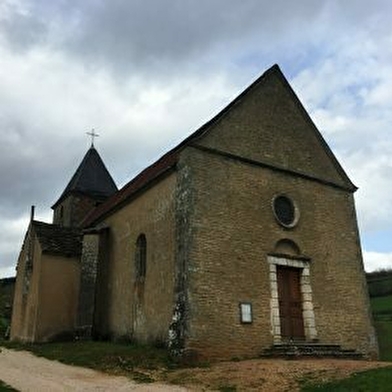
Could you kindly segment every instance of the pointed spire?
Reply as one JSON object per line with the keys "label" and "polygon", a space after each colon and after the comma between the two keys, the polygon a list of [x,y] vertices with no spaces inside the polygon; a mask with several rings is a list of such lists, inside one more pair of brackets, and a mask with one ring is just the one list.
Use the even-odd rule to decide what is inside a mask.
{"label": "pointed spire", "polygon": [[71,193],[80,193],[100,200],[105,199],[110,196],[118,190],[114,181],[97,151],[92,144],[64,191],[58,200],[53,206],[52,209]]}

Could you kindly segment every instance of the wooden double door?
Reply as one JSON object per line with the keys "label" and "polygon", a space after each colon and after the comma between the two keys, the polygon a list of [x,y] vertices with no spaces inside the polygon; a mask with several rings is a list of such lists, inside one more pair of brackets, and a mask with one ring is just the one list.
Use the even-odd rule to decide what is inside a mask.
{"label": "wooden double door", "polygon": [[283,339],[287,340],[291,339],[296,340],[304,340],[305,338],[303,316],[301,285],[301,274],[302,270],[298,268],[287,267],[283,266],[277,266],[277,277],[278,289],[279,307],[281,331],[281,335]]}

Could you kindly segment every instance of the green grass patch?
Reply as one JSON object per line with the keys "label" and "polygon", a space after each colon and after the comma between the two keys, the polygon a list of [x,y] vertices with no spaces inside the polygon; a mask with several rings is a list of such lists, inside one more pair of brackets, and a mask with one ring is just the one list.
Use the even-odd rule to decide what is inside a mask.
{"label": "green grass patch", "polygon": [[2,392],[17,391],[17,390],[9,386],[0,380],[0,392]]}
{"label": "green grass patch", "polygon": [[38,356],[53,360],[57,360],[63,363],[78,366],[86,367],[106,372],[112,374],[128,376],[140,382],[153,382],[149,371],[165,370],[176,365],[170,358],[166,349],[132,344],[107,342],[82,341],[74,342],[35,344],[20,344],[8,342],[2,342],[4,347],[20,350],[28,350]]}
{"label": "green grass patch", "polygon": [[378,338],[380,354],[380,359],[386,361],[392,361],[392,321],[383,321],[375,321],[374,324],[376,332]]}
{"label": "green grass patch", "polygon": [[219,387],[218,386],[218,391],[221,392],[235,392],[237,391],[237,387],[232,385],[223,385]]}
{"label": "green grass patch", "polygon": [[392,317],[392,295],[388,295],[388,296],[375,297],[371,298],[371,304],[372,310],[375,315],[380,314],[385,314],[389,313]]}
{"label": "green grass patch", "polygon": [[371,298],[371,305],[374,318],[374,324],[378,340],[380,353],[380,359],[387,361],[392,361],[392,295],[383,296],[375,297]]}
{"label": "green grass patch", "polygon": [[373,391],[382,392],[390,392],[392,384],[392,367],[387,368],[383,368],[371,370],[359,373],[357,373],[346,379],[320,384],[306,384],[301,388],[301,392],[375,392]]}
{"label": "green grass patch", "polygon": [[10,323],[8,319],[4,317],[0,314],[0,340],[5,338],[6,334],[8,330],[9,326]]}

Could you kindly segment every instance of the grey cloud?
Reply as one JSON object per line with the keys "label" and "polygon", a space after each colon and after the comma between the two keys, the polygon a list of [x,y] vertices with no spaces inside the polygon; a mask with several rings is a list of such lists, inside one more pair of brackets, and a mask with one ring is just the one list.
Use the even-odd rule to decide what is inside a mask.
{"label": "grey cloud", "polygon": [[263,65],[284,58],[285,52],[296,54],[310,52],[308,56],[312,55],[313,45],[320,44],[320,37],[330,42],[351,30],[351,35],[357,26],[372,28],[376,31],[379,19],[386,17],[376,11],[383,6],[385,16],[392,7],[386,0],[377,0],[371,4],[362,0],[354,3],[333,1],[319,3],[312,0],[303,0],[298,2],[250,0],[241,1],[233,0],[130,0],[113,0],[109,2],[90,0],[76,0],[49,2],[45,0],[25,0],[27,11],[23,14],[19,11],[13,12],[0,29],[17,49],[46,45],[57,51],[63,52],[83,62],[85,67],[93,69],[99,68],[110,69],[113,74],[123,77],[145,72],[149,78],[167,77],[194,67],[205,72],[216,67],[225,68],[229,63],[253,56],[255,60],[264,59]]}
{"label": "grey cloud", "polygon": [[[4,219],[10,219],[21,214],[28,214],[30,205],[35,204],[42,208],[48,209],[59,195],[62,187],[65,187],[67,179],[64,175],[67,171],[71,174],[74,166],[77,153],[70,145],[70,141],[64,141],[60,138],[50,138],[46,137],[37,129],[27,124],[30,119],[27,115],[24,121],[9,117],[0,119],[0,133],[2,140],[0,147],[0,216]],[[64,147],[54,142],[63,142]],[[23,118],[23,113],[18,114]]]}
{"label": "grey cloud", "polygon": [[8,45],[16,51],[23,51],[31,48],[31,47],[41,43],[47,34],[48,28],[46,24],[39,15],[30,14],[27,10],[23,10],[11,3],[5,6],[4,15],[0,16],[0,31],[5,38]]}
{"label": "grey cloud", "polygon": [[[164,69],[168,66],[174,68],[174,73],[186,64],[191,64],[201,58],[213,58],[219,61],[233,55],[233,48],[240,49],[252,33],[257,33],[258,45],[268,46],[273,31],[279,36],[284,32],[274,29],[292,24],[283,17],[282,4],[276,3],[271,7],[267,2],[252,0],[244,2],[221,0],[196,2],[187,0],[168,1],[156,0],[147,2],[139,0],[130,2],[116,1],[112,7],[94,7],[83,10],[80,14],[78,33],[63,44],[67,50],[90,62],[102,62],[126,71],[145,68]],[[296,18],[293,12],[290,20],[294,22]],[[309,8],[316,12],[315,6]],[[312,3],[307,1],[308,6]]]}
{"label": "grey cloud", "polygon": [[28,3],[29,12],[22,17],[16,11],[13,16],[2,28],[16,47],[34,46],[44,42],[57,50],[64,51],[83,60],[88,67],[110,66],[113,71],[130,72],[143,69],[170,69],[176,72],[186,64],[191,65],[199,58],[211,58],[222,63],[223,59],[233,56],[233,50],[240,51],[246,49],[250,43],[259,49],[270,50],[279,38],[302,34],[301,26],[305,21],[310,24],[314,23],[322,12],[322,6],[311,0],[304,1],[291,7],[284,0],[273,2],[254,0],[241,1],[217,0],[212,1],[202,0],[196,2],[192,0],[136,0],[130,1],[114,0],[110,2],[80,1],[55,2],[50,4],[46,1],[32,0]]}
{"label": "grey cloud", "polygon": [[[361,62],[360,57],[346,57],[337,60],[336,53],[353,49],[351,42],[370,34],[385,35],[385,20],[390,14],[392,3],[384,1],[367,2],[363,1],[350,2],[330,1],[321,3],[311,0],[292,2],[281,0],[270,2],[259,0],[134,0],[124,1],[70,0],[66,1],[24,0],[24,9],[10,9],[6,17],[0,16],[0,52],[2,41],[17,54],[6,70],[0,57],[0,132],[2,139],[0,146],[0,217],[12,219],[28,214],[30,204],[37,204],[38,208],[47,210],[59,195],[86,151],[83,135],[86,126],[96,126],[103,137],[98,140],[98,148],[110,171],[123,183],[178,140],[212,115],[209,108],[221,105],[224,100],[246,85],[270,63],[285,59],[284,71],[311,68],[313,72],[302,83],[303,94],[311,104],[310,109],[323,109],[328,115],[319,125],[332,142],[351,163],[344,149],[356,149],[364,140],[372,142],[367,130],[375,124],[373,107],[369,113],[361,106],[361,117],[349,111],[350,118],[359,118],[358,123],[353,120],[349,131],[329,133],[327,128],[342,110],[342,102],[349,102],[345,89],[353,86],[352,78],[365,81],[372,63],[360,74],[347,64]],[[218,74],[223,78],[222,86],[212,86],[217,92],[215,97],[208,89],[209,76]],[[327,59],[340,65],[331,74],[318,72]],[[21,56],[22,51],[42,50],[41,57]],[[7,83],[14,71],[24,72],[26,67],[32,71]],[[159,93],[169,96],[168,103],[152,102]],[[14,63],[25,61],[27,65],[14,69]],[[0,252],[0,263],[11,257]],[[103,72],[83,72],[90,67]],[[355,173],[353,180],[362,179],[361,173]],[[365,33],[359,36],[353,33],[357,28]],[[78,91],[79,84],[85,84],[86,90]],[[313,86],[314,91],[307,91],[306,86]],[[353,133],[363,135],[353,140]],[[390,123],[388,115],[382,125]],[[31,79],[43,79],[31,84]],[[147,92],[147,99],[139,97]],[[196,84],[202,86],[191,91]]]}

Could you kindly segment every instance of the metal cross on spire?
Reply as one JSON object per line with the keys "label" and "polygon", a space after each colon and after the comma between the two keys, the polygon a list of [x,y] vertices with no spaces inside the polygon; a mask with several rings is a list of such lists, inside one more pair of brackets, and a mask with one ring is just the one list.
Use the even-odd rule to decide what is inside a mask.
{"label": "metal cross on spire", "polygon": [[86,132],[87,135],[91,136],[91,147],[94,147],[94,139],[95,137],[99,137],[99,134],[96,133],[94,127],[90,132]]}

